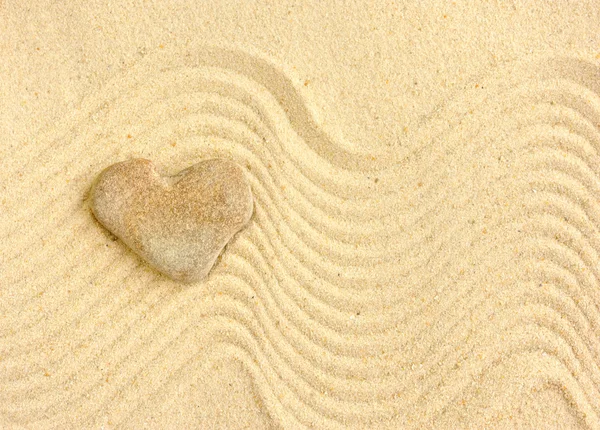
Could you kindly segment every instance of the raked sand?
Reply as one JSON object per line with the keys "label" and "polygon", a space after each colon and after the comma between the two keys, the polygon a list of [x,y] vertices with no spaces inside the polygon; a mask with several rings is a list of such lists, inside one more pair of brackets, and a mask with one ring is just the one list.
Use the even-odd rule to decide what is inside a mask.
{"label": "raked sand", "polygon": [[[0,429],[241,429],[600,428],[600,2],[311,2],[158,1],[138,2],[29,2],[0,0]],[[110,164],[145,157],[170,175],[211,157],[230,160],[242,167],[254,195],[254,212],[248,226],[233,238],[205,281],[184,285],[157,273],[96,221],[90,210],[89,190],[97,175]]]}

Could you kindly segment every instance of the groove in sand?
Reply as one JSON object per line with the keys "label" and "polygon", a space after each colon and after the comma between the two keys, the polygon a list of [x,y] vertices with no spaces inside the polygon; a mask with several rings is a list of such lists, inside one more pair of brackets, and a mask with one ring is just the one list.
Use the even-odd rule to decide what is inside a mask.
{"label": "groove in sand", "polygon": [[[558,386],[580,423],[593,428],[600,418],[600,298],[598,260],[600,137],[600,71],[597,66],[565,57],[499,69],[483,86],[439,107],[412,133],[405,149],[396,153],[364,154],[330,138],[316,122],[290,77],[266,60],[243,52],[218,48],[190,48],[177,52],[151,54],[83,103],[78,113],[40,135],[35,150],[22,154],[21,179],[10,169],[2,173],[15,192],[6,201],[9,230],[0,233],[5,248],[2,276],[15,294],[0,297],[2,321],[17,321],[18,325],[1,324],[0,421],[35,427],[59,427],[73,410],[92,428],[109,412],[115,425],[135,422],[140,398],[159,399],[164,388],[190,377],[185,370],[210,353],[238,359],[249,372],[271,420],[299,427],[335,428],[403,425],[417,428],[449,413],[461,400],[492,390],[502,367],[513,389],[520,383],[529,390]],[[132,255],[98,232],[82,199],[95,171],[120,159],[141,155],[177,169],[213,156],[227,157],[247,167],[256,201],[256,215],[246,233],[232,243],[206,284],[183,290],[139,264]],[[165,379],[153,378],[158,368],[169,368]],[[27,177],[34,165],[43,183]],[[45,213],[45,223],[31,223]]]}

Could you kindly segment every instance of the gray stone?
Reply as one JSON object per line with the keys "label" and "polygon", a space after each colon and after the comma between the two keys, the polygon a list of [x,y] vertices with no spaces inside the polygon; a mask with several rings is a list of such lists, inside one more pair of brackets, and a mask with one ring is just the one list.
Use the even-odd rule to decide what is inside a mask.
{"label": "gray stone", "polygon": [[193,282],[201,280],[209,273],[217,258],[231,238],[249,222],[253,212],[253,199],[250,187],[241,168],[231,161],[216,159],[203,161],[171,177],[159,175],[151,161],[143,159],[134,159],[109,166],[99,175],[91,190],[91,208],[98,221],[156,269],[173,279],[185,282]]}

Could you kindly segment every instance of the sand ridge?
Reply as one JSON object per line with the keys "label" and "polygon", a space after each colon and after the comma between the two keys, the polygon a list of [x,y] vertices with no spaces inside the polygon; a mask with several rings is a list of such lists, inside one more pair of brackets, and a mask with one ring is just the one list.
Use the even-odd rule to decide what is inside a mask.
{"label": "sand ridge", "polygon": [[[521,411],[521,423],[556,424],[595,428],[600,419],[599,318],[597,232],[600,95],[600,66],[575,58],[538,58],[531,62],[506,65],[466,90],[464,96],[438,107],[417,129],[406,132],[412,145],[403,150],[359,151],[329,136],[314,118],[298,84],[286,72],[256,52],[200,45],[157,50],[83,102],[79,112],[38,138],[39,151],[2,172],[13,192],[4,204],[11,222],[2,224],[1,237],[12,246],[3,252],[3,285],[13,285],[14,293],[2,295],[1,368],[0,418],[4,421],[33,428],[54,428],[70,422],[82,428],[161,426],[147,419],[185,381],[215,370],[207,361],[234,360],[246,371],[265,422],[282,428],[444,428],[511,425],[513,418],[505,411]],[[235,239],[205,284],[185,289],[144,267],[129,251],[97,228],[83,200],[97,170],[126,156],[144,156],[177,170],[211,157],[226,157],[245,167],[255,198],[255,218],[244,234]],[[535,396],[552,402],[554,417],[536,409]],[[29,221],[42,212],[46,222],[31,225]],[[34,166],[36,176],[14,180]],[[94,157],[89,157],[89,142],[94,142]]]}

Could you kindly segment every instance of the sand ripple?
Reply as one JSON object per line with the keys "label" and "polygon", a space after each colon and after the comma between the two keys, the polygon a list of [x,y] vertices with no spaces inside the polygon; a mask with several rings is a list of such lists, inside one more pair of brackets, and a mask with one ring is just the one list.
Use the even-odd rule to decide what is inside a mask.
{"label": "sand ripple", "polygon": [[[579,425],[595,428],[600,420],[600,296],[598,263],[600,246],[600,68],[577,59],[560,58],[504,67],[433,111],[416,130],[407,130],[406,143],[399,149],[364,154],[328,136],[290,72],[254,55],[228,49],[199,47],[152,53],[82,102],[75,114],[40,135],[35,145],[19,154],[24,163],[1,173],[11,192],[4,206],[9,222],[2,223],[2,292],[0,304],[0,421],[32,428],[99,427],[107,415],[114,427],[136,427],[144,407],[162,404],[167,388],[200,375],[194,364],[210,356],[238,360],[251,376],[261,405],[272,422],[288,428],[420,428],[460,422],[467,426],[528,405],[527,400],[553,392],[555,402],[563,401]],[[84,198],[95,173],[110,164],[132,157],[144,157],[176,171],[212,156],[231,158],[247,169],[256,201],[256,212],[249,228],[231,244],[206,284],[182,288],[149,269],[95,224]]]}

